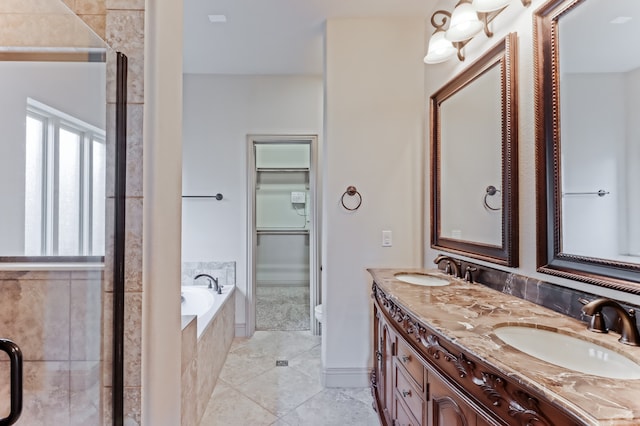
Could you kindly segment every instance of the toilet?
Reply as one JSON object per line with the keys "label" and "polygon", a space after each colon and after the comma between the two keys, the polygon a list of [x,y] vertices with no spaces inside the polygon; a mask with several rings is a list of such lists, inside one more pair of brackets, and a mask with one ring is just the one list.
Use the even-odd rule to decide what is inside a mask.
{"label": "toilet", "polygon": [[316,319],[319,323],[322,323],[323,321],[323,311],[322,304],[318,304],[320,305],[315,306],[314,311],[314,315]]}

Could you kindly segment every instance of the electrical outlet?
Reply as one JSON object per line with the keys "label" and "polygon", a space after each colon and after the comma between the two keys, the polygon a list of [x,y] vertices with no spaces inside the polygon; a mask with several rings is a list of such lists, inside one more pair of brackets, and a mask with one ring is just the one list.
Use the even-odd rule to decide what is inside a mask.
{"label": "electrical outlet", "polygon": [[306,196],[305,192],[296,191],[292,191],[291,194],[291,203],[298,204],[304,204],[306,201]]}
{"label": "electrical outlet", "polygon": [[382,246],[385,247],[391,247],[392,245],[392,231],[388,230],[383,230],[382,233]]}

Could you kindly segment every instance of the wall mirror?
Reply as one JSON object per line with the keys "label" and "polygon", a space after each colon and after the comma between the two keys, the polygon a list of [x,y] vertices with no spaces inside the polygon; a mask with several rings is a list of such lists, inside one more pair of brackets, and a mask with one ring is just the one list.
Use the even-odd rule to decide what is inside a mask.
{"label": "wall mirror", "polygon": [[640,39],[640,2],[620,0],[601,1],[587,0],[556,0],[545,3],[535,14],[537,179],[538,271],[640,294],[640,170],[640,123],[636,117],[640,107],[640,46],[629,41]]}
{"label": "wall mirror", "polygon": [[517,153],[517,34],[511,33],[484,54],[476,61],[431,96],[430,105],[432,175],[431,180],[432,198],[431,247],[509,266],[516,266],[518,262]]}
{"label": "wall mirror", "polygon": [[[0,119],[3,141],[0,145],[0,262],[43,261],[102,261],[105,251],[105,212],[107,204],[107,193],[107,139],[114,141],[115,123],[107,124],[107,55],[116,55],[107,45],[61,2],[22,2],[19,11],[0,9],[0,23],[3,28],[18,28],[22,31],[5,31],[0,36]],[[115,85],[113,80],[109,86],[113,92],[109,96],[112,107],[115,102]],[[109,148],[112,157],[115,150]]]}

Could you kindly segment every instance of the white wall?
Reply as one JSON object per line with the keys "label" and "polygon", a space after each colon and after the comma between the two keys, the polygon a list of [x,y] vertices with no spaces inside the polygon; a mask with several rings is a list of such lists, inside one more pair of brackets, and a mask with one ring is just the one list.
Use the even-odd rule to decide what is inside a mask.
{"label": "white wall", "polygon": [[566,194],[562,200],[563,219],[562,223],[563,235],[562,247],[564,252],[591,257],[615,258],[622,253],[618,229],[622,225],[617,212],[624,211],[627,205],[621,205],[624,199],[625,162],[626,126],[624,74],[570,74],[562,76],[561,97],[562,101],[561,110],[562,124],[561,131],[562,151],[562,184],[564,192],[595,192],[601,190],[609,192],[606,196]]}
{"label": "white wall", "polygon": [[[519,109],[518,113],[519,125],[518,141],[519,147],[519,193],[520,227],[519,232],[520,264],[519,268],[508,268],[470,259],[469,260],[496,268],[513,272],[570,288],[582,290],[596,294],[636,304],[640,303],[640,297],[621,292],[536,272],[536,240],[535,171],[535,140],[533,38],[532,14],[543,4],[545,0],[533,0],[530,7],[524,8],[520,2],[514,2],[499,16],[491,24],[495,36],[489,40],[481,33],[465,47],[466,61],[461,63],[455,59],[441,64],[425,66],[426,92],[428,96],[435,92],[453,76],[465,68],[481,54],[510,32],[518,32],[518,83]],[[425,266],[433,266],[433,260],[439,252],[427,247],[424,259]],[[451,10],[455,3],[451,1],[440,1],[434,6],[434,10],[440,8]],[[425,224],[430,224],[430,213],[427,208],[425,215]],[[430,175],[430,167],[428,162],[425,168],[425,179]],[[429,227],[425,231],[425,241],[429,241]]]}
{"label": "white wall", "polygon": [[[325,69],[326,114],[323,174],[323,268],[322,277],[324,302],[323,345],[324,381],[327,386],[367,386],[368,370],[372,365],[371,352],[371,279],[365,269],[369,267],[404,267],[419,266],[422,259],[423,175],[424,92],[423,88],[424,18],[418,17],[402,19],[331,19],[326,24]],[[350,184],[356,186],[363,199],[362,206],[354,212],[345,211],[340,204],[340,198]],[[393,247],[381,247],[381,230],[391,230],[393,234]]]}
{"label": "white wall", "polygon": [[627,88],[626,94],[627,150],[626,154],[628,175],[626,177],[627,182],[633,183],[628,185],[626,197],[628,201],[627,211],[628,215],[625,219],[627,224],[628,236],[627,234],[628,248],[628,252],[635,256],[640,256],[640,222],[638,218],[640,215],[640,185],[636,185],[640,180],[640,141],[640,123],[638,119],[638,111],[640,111],[640,68],[627,73],[625,84]]}
{"label": "white wall", "polygon": [[276,76],[231,76],[186,74],[184,78],[183,175],[183,195],[224,194],[224,200],[183,200],[183,261],[237,261],[236,322],[240,329],[244,326],[247,285],[247,134],[315,134],[322,136],[322,81],[320,77]]}
{"label": "white wall", "polygon": [[106,105],[106,67],[105,63],[0,62],[0,127],[2,131],[2,143],[0,143],[0,209],[2,216],[0,223],[0,255],[7,256],[24,255],[25,184],[25,128],[27,101],[29,97],[101,129],[105,129]]}

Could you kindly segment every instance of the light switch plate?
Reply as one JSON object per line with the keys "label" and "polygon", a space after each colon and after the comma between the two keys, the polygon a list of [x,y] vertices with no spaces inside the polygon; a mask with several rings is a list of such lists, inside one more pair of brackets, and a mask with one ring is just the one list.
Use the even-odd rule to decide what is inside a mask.
{"label": "light switch plate", "polygon": [[391,247],[392,245],[392,231],[388,230],[383,230],[382,233],[382,246],[385,247]]}

